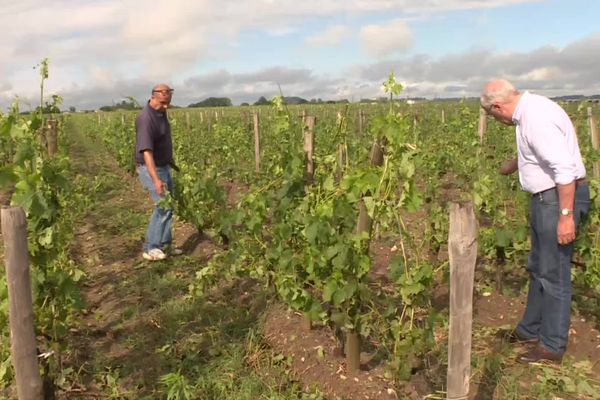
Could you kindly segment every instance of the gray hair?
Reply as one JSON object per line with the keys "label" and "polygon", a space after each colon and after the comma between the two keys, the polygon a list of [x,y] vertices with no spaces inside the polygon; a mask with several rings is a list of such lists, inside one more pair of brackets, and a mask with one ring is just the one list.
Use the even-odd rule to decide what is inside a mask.
{"label": "gray hair", "polygon": [[480,98],[481,106],[485,109],[489,109],[492,104],[497,103],[505,103],[510,101],[515,96],[521,94],[509,81],[502,79],[492,81],[487,84]]}

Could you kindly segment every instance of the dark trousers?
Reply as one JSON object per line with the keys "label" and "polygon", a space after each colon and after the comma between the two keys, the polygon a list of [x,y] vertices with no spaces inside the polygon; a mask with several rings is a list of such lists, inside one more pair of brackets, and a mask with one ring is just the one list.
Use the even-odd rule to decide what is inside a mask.
{"label": "dark trousers", "polygon": [[[566,350],[570,324],[572,289],[571,278],[571,260],[574,249],[574,244],[562,245],[558,244],[557,231],[560,209],[557,189],[554,188],[532,196],[530,208],[531,240],[531,251],[529,256],[528,269],[530,276],[527,304],[524,315],[517,328],[522,335],[529,338],[539,338],[541,345],[551,351],[562,354]],[[577,185],[574,214],[576,225],[588,214],[590,203],[590,192],[587,184]]]}

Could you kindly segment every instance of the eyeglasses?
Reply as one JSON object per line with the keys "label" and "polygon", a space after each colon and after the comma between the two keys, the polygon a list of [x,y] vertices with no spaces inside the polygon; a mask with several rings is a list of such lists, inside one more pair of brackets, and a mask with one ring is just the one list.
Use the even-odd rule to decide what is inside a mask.
{"label": "eyeglasses", "polygon": [[174,89],[162,89],[160,90],[153,90],[152,93],[160,93],[165,96],[168,95],[172,95],[174,91]]}

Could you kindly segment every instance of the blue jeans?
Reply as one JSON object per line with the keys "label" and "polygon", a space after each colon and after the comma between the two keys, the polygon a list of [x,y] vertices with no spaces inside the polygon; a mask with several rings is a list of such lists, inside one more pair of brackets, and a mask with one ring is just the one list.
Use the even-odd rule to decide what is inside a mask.
{"label": "blue jeans", "polygon": [[[172,232],[173,210],[161,207],[159,203],[164,197],[159,196],[155,188],[154,184],[146,166],[142,165],[137,167],[137,172],[140,180],[143,185],[150,193],[155,206],[154,210],[149,223],[147,230],[145,242],[143,248],[146,252],[155,248],[164,249],[172,245]],[[156,166],[158,177],[163,181],[170,192],[173,193],[173,183],[171,175],[170,166]]]}
{"label": "blue jeans", "polygon": [[[532,196],[530,208],[531,238],[531,249],[527,268],[530,275],[528,296],[526,309],[523,317],[517,326],[517,330],[526,338],[538,338],[542,346],[555,353],[564,353],[567,347],[570,321],[572,291],[571,276],[571,260],[574,250],[574,244],[562,245],[558,244],[557,231],[559,216],[559,202],[557,190],[554,188]],[[590,192],[587,184],[579,184],[576,190],[575,209],[574,214],[576,225],[588,214],[590,203]]]}

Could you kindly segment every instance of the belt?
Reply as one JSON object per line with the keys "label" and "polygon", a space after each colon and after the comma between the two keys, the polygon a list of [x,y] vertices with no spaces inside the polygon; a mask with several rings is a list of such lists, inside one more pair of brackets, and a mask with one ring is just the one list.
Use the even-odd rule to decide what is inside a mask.
{"label": "belt", "polygon": [[[576,179],[575,182],[576,186],[585,185],[589,184],[588,183],[588,181],[586,177],[584,177],[582,178]],[[552,190],[556,188],[556,186],[549,188],[532,194],[532,196],[540,195],[548,191]]]}

